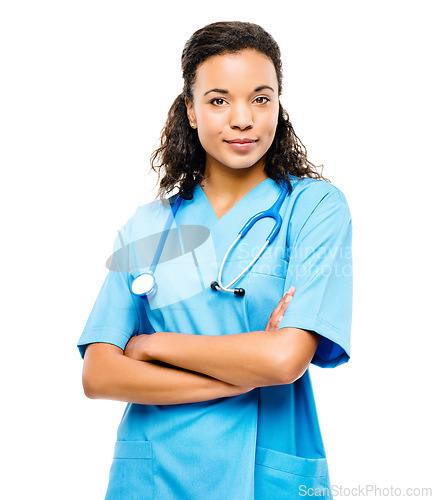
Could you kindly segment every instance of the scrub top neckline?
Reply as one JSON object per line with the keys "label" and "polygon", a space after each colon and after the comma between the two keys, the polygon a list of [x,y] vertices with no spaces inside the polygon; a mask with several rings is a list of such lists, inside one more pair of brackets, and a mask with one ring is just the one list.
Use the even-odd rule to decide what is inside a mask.
{"label": "scrub top neckline", "polygon": [[198,192],[199,192],[206,202],[216,222],[217,223],[221,221],[234,211],[238,206],[258,190],[262,186],[266,185],[268,182],[274,180],[270,176],[263,180],[248,192],[233,205],[228,211],[223,214],[219,219],[209,199],[204,191],[198,181],[196,184],[196,188]]}

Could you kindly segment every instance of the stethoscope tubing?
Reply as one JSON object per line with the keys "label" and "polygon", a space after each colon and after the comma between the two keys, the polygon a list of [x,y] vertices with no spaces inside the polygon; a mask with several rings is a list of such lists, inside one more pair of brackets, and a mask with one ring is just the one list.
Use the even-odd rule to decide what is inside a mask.
{"label": "stethoscope tubing", "polygon": [[221,264],[218,275],[218,286],[223,290],[229,292],[235,292],[229,288],[240,279],[255,263],[261,255],[265,250],[269,244],[268,239],[255,257],[245,269],[234,279],[230,283],[225,286],[221,285],[222,277],[222,270],[226,260],[231,250],[239,240],[241,237],[239,234],[227,251]]}
{"label": "stethoscope tubing", "polygon": [[[155,280],[154,273],[161,256],[164,247],[172,224],[182,199],[179,194],[175,203],[170,207],[171,209],[163,230],[160,238],[159,243],[149,270],[138,275],[133,281],[131,285],[131,292],[135,295],[147,298],[148,299],[152,298],[156,293],[157,289],[157,285]],[[143,278],[144,275],[148,277],[147,284],[148,282],[147,288],[139,292],[134,292],[134,284],[138,282],[138,280]],[[139,267],[134,244],[131,244],[133,253],[134,263],[138,271]]]}
{"label": "stethoscope tubing", "polygon": [[[241,288],[231,289],[230,287],[234,284],[252,267],[275,238],[280,230],[282,223],[282,218],[280,214],[280,210],[288,190],[287,184],[284,185],[278,198],[272,206],[267,210],[259,212],[250,218],[244,225],[233,242],[228,249],[221,263],[218,274],[218,282],[212,282],[211,287],[214,291],[221,290],[227,292],[231,292],[241,297],[245,294],[245,290]],[[273,218],[275,222],[273,227],[266,239],[262,247],[253,259],[236,278],[226,285],[222,285],[222,275],[223,269],[229,254],[236,245],[260,219],[269,217]],[[150,298],[155,295],[157,288],[154,276],[154,272],[158,263],[168,236],[169,231],[174,219],[182,199],[179,193],[176,202],[172,206],[161,236],[160,240],[151,265],[148,271],[137,276],[133,281],[131,286],[131,290],[134,295]],[[139,283],[139,279],[142,279],[141,285],[142,287],[143,279],[151,285],[143,285],[146,289],[139,292],[133,291],[134,283]],[[138,261],[136,256],[134,244],[132,243],[133,256],[136,269],[139,269]]]}
{"label": "stethoscope tubing", "polygon": [[[233,293],[239,296],[243,296],[246,290],[238,288],[234,289],[229,288],[240,279],[255,263],[266,249],[273,241],[279,232],[282,224],[282,218],[279,212],[288,191],[288,186],[285,184],[278,198],[272,206],[267,210],[259,212],[250,218],[244,225],[227,251],[222,261],[218,274],[218,282],[212,282],[212,289],[216,291],[221,290]],[[257,222],[263,218],[269,218],[269,217],[274,219],[275,223],[266,240],[265,243],[253,259],[236,278],[226,285],[222,285],[222,274],[225,263],[229,254],[239,240],[243,238],[254,225]]]}

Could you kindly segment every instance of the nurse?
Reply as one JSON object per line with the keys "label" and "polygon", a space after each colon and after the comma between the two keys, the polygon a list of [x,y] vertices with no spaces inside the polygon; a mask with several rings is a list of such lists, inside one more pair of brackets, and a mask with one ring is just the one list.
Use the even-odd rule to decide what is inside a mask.
{"label": "nurse", "polygon": [[[152,157],[152,168],[159,173],[158,199],[136,209],[117,236],[106,277],[78,343],[83,360],[83,388],[87,397],[128,402],[118,430],[106,499],[222,499],[287,499],[312,496],[332,499],[331,484],[308,368],[310,363],[323,367],[335,367],[349,360],[352,304],[351,215],[344,193],[320,175],[308,159],[279,100],[283,88],[280,50],[272,37],[258,25],[241,22],[217,22],[196,31],[186,43],[182,55],[184,87],[170,109],[159,147]],[[246,291],[236,295],[209,285],[218,279],[220,265],[242,226],[251,216],[272,206],[286,187],[279,212],[283,223],[274,240],[234,286]],[[220,284],[226,286],[251,263],[274,225],[273,219],[262,219],[239,241],[225,261]],[[130,290],[134,278],[152,269],[158,288],[154,297],[138,296]],[[150,269],[167,220],[172,220],[157,265]],[[175,201],[180,202],[175,217],[171,216]]]}

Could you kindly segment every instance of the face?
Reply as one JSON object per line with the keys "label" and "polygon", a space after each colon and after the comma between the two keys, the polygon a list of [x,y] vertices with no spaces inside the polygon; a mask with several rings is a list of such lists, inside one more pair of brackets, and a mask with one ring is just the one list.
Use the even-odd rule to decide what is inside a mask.
{"label": "face", "polygon": [[273,63],[267,56],[254,50],[246,49],[234,54],[215,55],[209,58],[197,68],[195,84],[193,90],[193,102],[186,100],[188,116],[191,126],[197,128],[199,140],[206,152],[206,174],[216,168],[228,169],[264,169],[266,153],[273,142],[277,125],[279,108],[277,75]]}

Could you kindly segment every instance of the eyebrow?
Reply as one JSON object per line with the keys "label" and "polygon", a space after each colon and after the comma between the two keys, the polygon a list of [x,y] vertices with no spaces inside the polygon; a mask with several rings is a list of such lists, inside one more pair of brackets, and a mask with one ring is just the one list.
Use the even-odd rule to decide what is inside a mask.
{"label": "eyebrow", "polygon": [[[215,88],[208,91],[203,94],[205,96],[210,93],[213,92],[215,92],[223,94],[228,94],[229,92],[227,89]],[[253,92],[258,92],[262,90],[267,89],[272,90],[270,91],[275,92],[273,88],[267,85],[262,85],[253,90],[255,91]]]}

